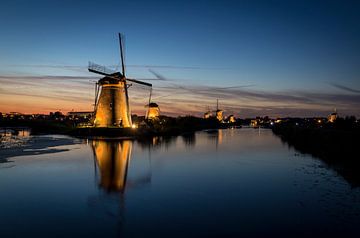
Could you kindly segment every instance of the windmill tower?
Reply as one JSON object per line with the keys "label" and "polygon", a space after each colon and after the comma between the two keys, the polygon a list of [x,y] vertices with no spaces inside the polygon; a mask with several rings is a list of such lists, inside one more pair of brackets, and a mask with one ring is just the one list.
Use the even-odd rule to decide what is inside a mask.
{"label": "windmill tower", "polygon": [[105,76],[96,83],[95,94],[94,117],[94,127],[122,127],[127,128],[132,126],[130,106],[129,105],[128,89],[131,85],[127,81],[152,87],[152,84],[133,79],[126,78],[125,71],[125,67],[123,49],[123,41],[122,36],[119,32],[120,54],[122,68],[122,72],[114,72],[102,66],[89,62],[88,71]]}

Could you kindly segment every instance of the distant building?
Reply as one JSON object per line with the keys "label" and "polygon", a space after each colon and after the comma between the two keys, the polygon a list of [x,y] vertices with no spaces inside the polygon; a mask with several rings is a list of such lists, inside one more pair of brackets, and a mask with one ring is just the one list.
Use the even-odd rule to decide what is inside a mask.
{"label": "distant building", "polygon": [[49,114],[49,118],[52,120],[58,120],[62,121],[66,119],[66,117],[61,111],[58,111],[54,112],[50,112]]}
{"label": "distant building", "polygon": [[278,118],[275,120],[275,123],[281,123],[282,121],[282,119]]}
{"label": "distant building", "polygon": [[49,115],[52,116],[64,116],[62,112],[61,111],[57,111],[55,112],[50,112]]}
{"label": "distant building", "polygon": [[16,112],[11,112],[8,114],[13,115],[24,115],[22,113]]}
{"label": "distant building", "polygon": [[209,111],[207,112],[205,112],[204,115],[204,119],[209,119],[211,116],[211,112]]}
{"label": "distant building", "polygon": [[93,111],[84,111],[80,112],[72,111],[73,112],[68,112],[67,115],[68,117],[73,119],[78,118],[82,118],[87,119],[92,117],[93,115]]}
{"label": "distant building", "polygon": [[49,115],[39,114],[32,114],[31,117],[31,119],[45,119],[49,117]]}
{"label": "distant building", "polygon": [[257,119],[253,119],[252,121],[251,119],[250,126],[255,128],[259,127],[259,121]]}
{"label": "distant building", "polygon": [[228,122],[231,123],[235,123],[236,121],[234,115],[230,115],[228,118]]}

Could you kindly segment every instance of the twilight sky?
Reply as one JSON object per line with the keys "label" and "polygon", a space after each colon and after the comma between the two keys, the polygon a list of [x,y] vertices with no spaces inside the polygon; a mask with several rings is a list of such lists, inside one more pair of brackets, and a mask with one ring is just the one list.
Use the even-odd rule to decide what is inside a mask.
{"label": "twilight sky", "polygon": [[[257,116],[325,116],[336,108],[341,115],[360,115],[360,1],[255,1],[90,1],[50,1],[33,1],[1,0],[0,8],[0,112],[47,113],[51,111],[60,110],[65,113],[71,110],[91,110],[94,98],[94,82],[99,79],[98,75],[87,72],[88,60],[116,69],[120,66],[117,32],[123,32],[126,37],[126,55],[127,77],[140,79],[163,79],[147,81],[153,83],[153,98],[160,106],[162,113],[170,115],[201,115],[208,108],[215,109],[217,97],[226,115],[233,114],[240,117]],[[130,89],[130,103],[133,113],[144,114],[149,91],[146,87],[133,85]]]}

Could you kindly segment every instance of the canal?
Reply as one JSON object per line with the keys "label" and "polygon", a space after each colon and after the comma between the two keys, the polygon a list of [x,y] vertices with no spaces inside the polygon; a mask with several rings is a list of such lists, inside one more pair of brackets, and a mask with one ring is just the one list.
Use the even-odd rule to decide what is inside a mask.
{"label": "canal", "polygon": [[44,136],[30,136],[15,138],[20,143],[11,142],[14,146],[0,147],[0,237],[135,237],[252,237],[256,236],[301,237],[325,236],[332,237],[360,237],[360,189],[352,186],[324,162],[307,154],[301,154],[281,141],[271,130],[243,128],[204,132],[169,138],[157,137],[143,141],[131,141],[78,139],[60,135]]}

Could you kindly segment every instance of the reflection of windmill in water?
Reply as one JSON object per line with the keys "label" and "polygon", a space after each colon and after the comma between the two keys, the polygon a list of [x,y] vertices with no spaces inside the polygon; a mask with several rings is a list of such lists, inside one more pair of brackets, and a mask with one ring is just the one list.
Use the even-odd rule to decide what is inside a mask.
{"label": "reflection of windmill in water", "polygon": [[99,185],[104,189],[108,191],[119,191],[123,192],[125,188],[127,176],[127,172],[132,150],[132,141],[123,140],[125,141],[110,142],[103,140],[92,141],[92,146],[96,160],[97,167],[100,171],[100,180]]}
{"label": "reflection of windmill in water", "polygon": [[[125,218],[125,211],[126,205],[125,189],[128,185],[128,170],[132,154],[132,148],[133,142],[130,140],[113,141],[103,140],[94,140],[91,144],[94,155],[95,179],[100,189],[99,191],[106,191],[106,193],[99,193],[99,195],[89,198],[89,205],[99,207],[104,210],[107,215],[111,215],[112,218],[117,216],[119,224],[118,227],[120,235],[122,233],[123,225]],[[114,202],[119,210],[114,210],[112,205],[109,210],[107,205],[109,201]],[[145,177],[149,178],[145,181],[151,181],[151,174]],[[139,183],[136,180],[134,184]],[[114,196],[120,195],[114,199]]]}
{"label": "reflection of windmill in water", "polygon": [[[96,173],[100,172],[99,176],[100,180],[98,183],[100,187],[108,192],[119,192],[124,193],[127,186],[134,187],[140,185],[147,184],[151,182],[151,170],[150,153],[149,156],[149,165],[148,171],[144,174],[136,174],[136,177],[128,179],[128,169],[130,164],[132,153],[132,148],[133,142],[130,140],[113,141],[101,140],[93,140],[92,143],[92,148],[94,153],[95,165],[95,169]],[[133,173],[134,171],[135,173],[137,169],[135,165]]]}
{"label": "reflection of windmill in water", "polygon": [[223,130],[221,129],[208,129],[210,130],[205,130],[205,131],[208,135],[212,142],[213,141],[215,144],[215,148],[217,152],[219,146],[220,145],[223,143]]}
{"label": "reflection of windmill in water", "polygon": [[90,62],[88,69],[91,72],[106,76],[97,81],[95,92],[95,105],[94,120],[93,122],[95,127],[123,127],[127,128],[132,126],[130,106],[129,107],[128,87],[132,85],[127,83],[128,81],[147,86],[152,87],[152,84],[133,79],[127,78],[125,74],[125,67],[123,49],[123,40],[121,35],[119,32],[120,52],[122,68],[122,72],[115,72],[105,67]]}

